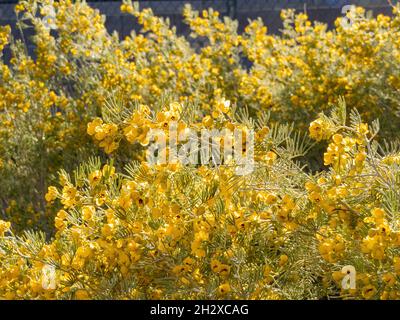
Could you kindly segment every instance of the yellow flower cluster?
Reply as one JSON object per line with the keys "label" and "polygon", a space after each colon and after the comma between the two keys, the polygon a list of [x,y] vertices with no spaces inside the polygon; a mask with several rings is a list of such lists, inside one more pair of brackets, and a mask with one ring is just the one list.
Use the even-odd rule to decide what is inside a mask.
{"label": "yellow flower cluster", "polygon": [[118,128],[115,124],[111,123],[103,124],[102,119],[97,118],[88,124],[87,133],[92,136],[94,136],[97,141],[99,141],[99,146],[104,148],[106,153],[110,153],[118,148],[118,142],[117,138]]}
{"label": "yellow flower cluster", "polygon": [[[256,130],[258,153],[269,155],[274,161],[258,162],[254,172],[246,176],[237,176],[233,166],[209,167],[186,166],[182,164],[150,165],[144,161],[127,167],[124,173],[118,173],[113,164],[101,165],[100,161],[91,161],[76,171],[72,181],[66,172],[60,174],[60,188],[51,186],[46,195],[46,201],[60,208],[54,220],[56,233],[51,242],[40,241],[40,234],[29,236],[38,246],[21,248],[21,242],[29,235],[3,237],[0,243],[7,255],[2,256],[3,273],[1,279],[0,294],[7,298],[85,299],[98,298],[129,299],[189,298],[193,299],[220,298],[247,299],[313,298],[339,295],[344,298],[390,299],[399,298],[398,291],[400,233],[397,214],[390,206],[397,198],[398,181],[393,181],[391,175],[396,173],[396,164],[387,164],[371,148],[374,127],[359,122],[348,125],[333,115],[329,117],[322,114],[320,120],[330,122],[332,132],[327,153],[335,153],[327,171],[314,175],[306,173],[293,162],[292,154],[285,154],[290,135],[282,142],[274,131],[264,125]],[[161,129],[167,117],[175,117],[185,125],[185,117],[177,111],[185,108],[180,104],[174,103],[155,114],[151,122],[144,112],[138,126],[144,121]],[[340,288],[342,278],[341,265],[357,265],[356,289]],[[45,266],[54,268],[55,288],[42,287]],[[321,282],[308,282],[306,291],[300,285],[308,277],[319,277]],[[96,119],[88,126],[94,134],[103,124]],[[139,111],[134,111],[121,126],[132,126],[131,117],[139,118]],[[10,232],[10,224],[2,222],[2,234]],[[234,119],[224,125],[240,126]],[[148,110],[143,105],[136,110]],[[385,198],[388,193],[395,199]],[[129,142],[141,142],[135,138]],[[136,131],[137,127],[125,131]]]}
{"label": "yellow flower cluster", "polygon": [[9,35],[11,30],[9,26],[3,26],[1,27],[0,28],[0,50],[1,52],[4,48],[9,42]]}
{"label": "yellow flower cluster", "polygon": [[[177,35],[167,20],[154,16],[150,9],[139,10],[139,5],[124,0],[120,10],[134,16],[143,29],[122,40],[106,31],[103,17],[84,1],[23,0],[15,7],[18,17],[29,22],[34,31],[35,59],[29,56],[22,42],[12,38],[8,27],[0,28],[0,51],[9,45],[12,55],[10,63],[0,62],[0,287],[0,298],[17,299],[400,299],[400,212],[399,145],[393,140],[385,143],[381,137],[395,138],[400,120],[397,113],[399,100],[400,10],[395,9],[392,17],[367,18],[361,8],[357,9],[354,25],[344,29],[339,21],[334,31],[319,23],[311,24],[306,15],[287,10],[282,12],[284,27],[282,35],[269,35],[261,20],[250,21],[242,34],[238,34],[236,22],[219,16],[213,9],[197,12],[186,6],[183,15],[194,36],[205,38],[204,45],[194,49],[193,41]],[[229,150],[239,145],[242,156],[252,155],[247,146],[254,132],[254,170],[244,175],[237,174],[240,163],[233,157],[223,154],[221,164],[177,161],[149,163],[146,157],[155,139],[150,133],[157,131],[170,140],[176,134],[178,150],[184,150],[193,134],[198,137],[206,130],[220,132],[215,141]],[[351,265],[355,270],[355,288],[342,287],[343,267]],[[156,151],[169,160],[179,158],[169,144]],[[226,132],[240,131],[240,139]],[[369,121],[380,116],[380,124]],[[353,109],[348,113],[344,101]],[[331,114],[325,112],[335,104]]]}

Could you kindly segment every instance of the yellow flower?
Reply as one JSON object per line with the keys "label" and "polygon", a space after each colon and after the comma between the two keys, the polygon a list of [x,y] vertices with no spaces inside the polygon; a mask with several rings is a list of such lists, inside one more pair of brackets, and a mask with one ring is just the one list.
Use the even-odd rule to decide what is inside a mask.
{"label": "yellow flower", "polygon": [[379,208],[374,208],[371,212],[371,213],[375,220],[377,224],[378,224],[382,223],[385,215],[385,211],[383,209]]}
{"label": "yellow flower", "polygon": [[203,125],[208,128],[212,126],[213,122],[213,119],[208,115],[204,117],[202,121]]}
{"label": "yellow flower", "polygon": [[218,273],[220,268],[221,264],[218,260],[214,259],[212,259],[211,262],[211,270],[214,272]]}
{"label": "yellow flower", "polygon": [[101,232],[104,237],[108,237],[112,235],[114,231],[114,225],[111,223],[107,224],[106,224],[101,228]]}
{"label": "yellow flower", "polygon": [[220,295],[224,295],[228,294],[231,290],[231,288],[229,284],[229,283],[225,283],[221,284],[218,288],[218,294]]}
{"label": "yellow flower", "polygon": [[271,193],[267,195],[265,201],[266,199],[266,203],[270,205],[271,205],[277,202],[277,198],[278,199],[276,195]]}
{"label": "yellow flower", "polygon": [[189,271],[189,267],[186,265],[178,265],[174,267],[172,271],[175,274],[179,275]]}
{"label": "yellow flower", "polygon": [[6,232],[10,229],[11,225],[11,223],[9,222],[5,222],[7,221],[0,220],[0,235],[1,237],[4,236],[5,232]]}
{"label": "yellow flower", "polygon": [[84,247],[82,246],[78,248],[76,252],[76,256],[83,258],[87,258],[91,257],[93,253],[91,249],[88,247]]}
{"label": "yellow flower", "polygon": [[68,215],[66,211],[62,210],[59,210],[55,218],[55,227],[59,230],[65,227],[65,223],[64,222],[67,216]]}
{"label": "yellow flower", "polygon": [[287,262],[288,260],[288,256],[286,255],[281,255],[279,258],[279,264],[280,266],[284,266]]}
{"label": "yellow flower", "polygon": [[132,6],[128,4],[123,3],[120,7],[120,9],[122,13],[126,13],[133,14],[134,12],[134,10]]}
{"label": "yellow flower", "polygon": [[394,257],[393,260],[394,270],[397,275],[400,275],[400,257]]}
{"label": "yellow flower", "polygon": [[391,273],[387,273],[382,276],[382,279],[387,286],[391,287],[395,285],[396,283],[396,279],[395,275],[394,275]]}
{"label": "yellow flower", "polygon": [[77,201],[78,192],[77,191],[74,187],[70,186],[65,186],[62,191],[62,199],[61,201],[65,208],[66,207],[67,208],[75,205]]}
{"label": "yellow flower", "polygon": [[368,128],[368,124],[362,123],[361,124],[357,126],[357,130],[360,134],[364,135],[368,134],[369,130]]}
{"label": "yellow flower", "polygon": [[334,271],[332,274],[332,278],[338,283],[344,278],[345,274],[343,273],[341,272],[343,271]]}
{"label": "yellow flower", "polygon": [[17,13],[21,12],[25,10],[25,7],[23,3],[19,3],[17,4],[16,4],[14,9],[16,13]]}
{"label": "yellow flower", "polygon": [[99,143],[99,146],[104,148],[104,150],[108,155],[117,149],[118,149],[119,145],[118,143],[111,138],[108,137]]}
{"label": "yellow flower", "polygon": [[95,171],[89,174],[89,182],[91,186],[96,186],[100,181],[102,177],[102,171],[98,170]]}
{"label": "yellow flower", "polygon": [[335,144],[341,144],[343,140],[343,136],[340,134],[335,134],[332,136],[332,140],[333,140]]}
{"label": "yellow flower", "polygon": [[230,105],[230,101],[228,100],[222,99],[218,101],[217,101],[215,106],[215,110],[213,113],[213,117],[216,118],[222,113],[228,113],[229,111]]}
{"label": "yellow flower", "polygon": [[309,195],[309,199],[313,202],[319,204],[322,202],[323,198],[320,193],[316,192],[311,192]]}
{"label": "yellow flower", "polygon": [[90,298],[90,297],[87,291],[83,289],[80,289],[75,292],[75,298],[78,300],[89,300]]}
{"label": "yellow flower", "polygon": [[362,288],[362,296],[366,299],[370,299],[374,297],[377,291],[376,287],[372,285],[368,285]]}
{"label": "yellow flower", "polygon": [[264,157],[264,160],[268,165],[272,165],[275,161],[277,159],[277,155],[276,153],[272,151],[268,151]]}
{"label": "yellow flower", "polygon": [[88,123],[87,128],[87,133],[90,135],[94,135],[96,132],[96,128],[102,125],[103,121],[101,120],[103,119],[97,118],[90,122]]}
{"label": "yellow flower", "polygon": [[316,121],[311,122],[309,129],[310,137],[316,140],[316,141],[320,141],[328,138],[330,134],[330,130],[329,126],[326,122],[321,119],[314,120]]}
{"label": "yellow flower", "polygon": [[221,276],[226,277],[229,275],[230,271],[230,266],[225,264],[221,264],[219,267],[219,268],[218,272]]}
{"label": "yellow flower", "polygon": [[267,127],[265,126],[263,127],[259,130],[256,132],[255,138],[257,141],[261,141],[267,136],[270,131],[271,130]]}
{"label": "yellow flower", "polygon": [[102,175],[105,176],[113,177],[115,174],[115,168],[114,166],[110,166],[106,164],[105,166],[104,164],[102,171]]}

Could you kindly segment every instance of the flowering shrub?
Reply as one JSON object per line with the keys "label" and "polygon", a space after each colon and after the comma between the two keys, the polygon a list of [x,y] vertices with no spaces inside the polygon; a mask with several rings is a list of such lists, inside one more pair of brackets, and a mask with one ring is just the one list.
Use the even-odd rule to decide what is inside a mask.
{"label": "flowering shrub", "polygon": [[[319,24],[312,25],[304,14],[295,15],[291,10],[282,12],[285,27],[281,36],[268,35],[260,20],[251,21],[241,36],[237,32],[237,23],[210,9],[199,14],[186,6],[183,14],[195,37],[206,38],[205,46],[195,51],[188,39],[177,35],[166,20],[154,16],[150,10],[139,10],[136,4],[124,2],[121,9],[137,18],[144,30],[121,41],[116,34],[107,33],[102,16],[83,2],[31,0],[16,5],[21,27],[34,28],[35,59],[28,55],[23,40],[12,39],[9,27],[0,28],[0,49],[10,46],[12,61],[0,65],[0,172],[3,182],[0,186],[0,298],[13,299],[317,299],[325,298],[399,299],[400,256],[399,203],[400,148],[396,142],[386,143],[383,137],[396,137],[398,99],[399,15],[395,7],[393,17],[365,18],[362,9],[357,9],[352,27],[344,29],[339,22],[334,32]],[[227,157],[221,166],[175,163],[147,163],[146,154],[151,142],[149,132],[159,130],[168,136],[171,122],[176,123],[179,135],[189,130],[198,133],[202,130],[239,130],[242,134],[242,154],[250,153],[245,143],[254,130],[254,170],[246,175],[237,175],[237,163]],[[317,148],[324,148],[323,170],[311,171],[310,155]],[[353,266],[356,271],[355,287],[343,287],[343,266]],[[222,135],[219,140],[232,147],[235,141]],[[171,155],[170,146],[158,150],[158,154]]]}

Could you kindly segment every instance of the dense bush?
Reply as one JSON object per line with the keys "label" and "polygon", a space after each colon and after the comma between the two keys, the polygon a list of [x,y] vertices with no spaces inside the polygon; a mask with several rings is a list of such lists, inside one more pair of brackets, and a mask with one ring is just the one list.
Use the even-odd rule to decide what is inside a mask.
{"label": "dense bush", "polygon": [[[31,0],[20,2],[16,8],[21,28],[34,28],[35,57],[28,55],[24,38],[12,39],[8,26],[0,28],[0,49],[11,48],[12,57],[10,63],[2,62],[0,76],[0,213],[0,296],[9,299],[144,299],[166,298],[301,299],[342,298],[399,299],[400,255],[399,209],[400,197],[400,147],[395,141],[400,121],[398,110],[400,13],[395,7],[393,17],[366,18],[360,7],[352,17],[354,24],[345,29],[338,20],[336,29],[328,31],[325,25],[310,23],[305,15],[288,10],[281,12],[285,28],[280,36],[268,35],[261,20],[250,21],[243,34],[237,34],[237,23],[210,9],[199,14],[186,6],[183,14],[192,31],[192,38],[200,37],[205,45],[195,50],[195,40],[179,36],[166,20],[154,16],[151,11],[125,1],[120,9],[136,17],[143,30],[122,40],[106,31],[103,17],[84,2]],[[235,161],[219,167],[181,164],[151,165],[145,161],[149,129],[168,131],[170,121],[177,121],[179,131],[209,129],[239,129],[246,139],[250,129],[255,131],[255,171],[245,176],[237,175]],[[345,290],[341,286],[342,266],[353,265],[357,272],[356,289]],[[48,265],[56,269],[56,288],[43,287],[44,269]],[[314,158],[323,147],[324,152],[319,170],[315,171]]]}

